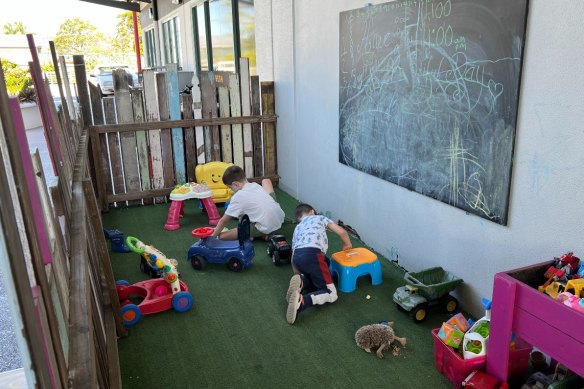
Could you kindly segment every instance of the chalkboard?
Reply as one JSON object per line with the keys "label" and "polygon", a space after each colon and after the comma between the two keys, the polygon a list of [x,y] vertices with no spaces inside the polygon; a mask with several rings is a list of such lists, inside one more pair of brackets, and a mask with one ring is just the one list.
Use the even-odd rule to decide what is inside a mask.
{"label": "chalkboard", "polygon": [[340,13],[339,124],[339,162],[505,226],[507,218],[522,59],[527,13],[527,0],[405,0],[365,7]]}

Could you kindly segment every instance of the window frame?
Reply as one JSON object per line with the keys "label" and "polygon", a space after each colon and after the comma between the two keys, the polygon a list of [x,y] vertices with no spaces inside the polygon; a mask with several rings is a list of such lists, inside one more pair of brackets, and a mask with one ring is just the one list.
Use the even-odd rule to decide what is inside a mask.
{"label": "window frame", "polygon": [[[208,70],[213,70],[213,66],[212,39],[209,6],[210,0],[203,0],[195,3],[192,7],[191,12],[191,16],[193,28],[194,50],[196,56],[195,61],[195,69],[199,78],[201,73],[200,46],[201,38],[199,33],[198,18],[199,6],[203,6],[205,25],[205,35],[204,39],[207,44],[206,48],[207,54]],[[235,68],[236,73],[240,74],[240,66],[239,59],[241,55],[240,19],[239,18],[239,0],[231,0],[233,38],[233,44]]]}

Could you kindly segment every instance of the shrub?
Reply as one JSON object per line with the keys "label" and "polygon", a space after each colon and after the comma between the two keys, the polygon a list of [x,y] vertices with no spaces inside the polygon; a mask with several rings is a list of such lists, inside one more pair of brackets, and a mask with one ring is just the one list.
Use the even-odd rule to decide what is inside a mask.
{"label": "shrub", "polygon": [[1,59],[1,62],[6,84],[6,87],[9,95],[18,97],[21,102],[32,102],[36,101],[31,77],[28,71],[9,61]]}

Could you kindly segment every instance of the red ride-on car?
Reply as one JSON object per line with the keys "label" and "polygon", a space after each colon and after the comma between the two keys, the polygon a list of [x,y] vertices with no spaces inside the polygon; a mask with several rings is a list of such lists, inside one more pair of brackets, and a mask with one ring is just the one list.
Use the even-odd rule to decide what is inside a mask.
{"label": "red ride-on car", "polygon": [[143,281],[131,285],[126,281],[117,281],[117,291],[121,306],[121,311],[124,325],[129,326],[136,324],[140,319],[142,315],[154,314],[168,310],[173,309],[179,312],[184,312],[190,309],[193,303],[193,298],[189,291],[188,287],[183,281],[179,281],[180,287],[180,292],[173,294],[170,284],[162,278]]}
{"label": "red ride-on car", "polygon": [[179,312],[184,312],[190,309],[193,303],[193,299],[186,284],[178,279],[178,272],[176,268],[176,260],[168,258],[160,251],[151,246],[145,244],[135,237],[129,236],[126,240],[126,244],[131,250],[140,255],[147,254],[152,263],[156,263],[157,268],[163,269],[162,278],[143,281],[131,285],[126,281],[117,281],[117,291],[121,306],[121,311],[124,324],[128,326],[137,323],[142,315],[158,313],[173,308]]}

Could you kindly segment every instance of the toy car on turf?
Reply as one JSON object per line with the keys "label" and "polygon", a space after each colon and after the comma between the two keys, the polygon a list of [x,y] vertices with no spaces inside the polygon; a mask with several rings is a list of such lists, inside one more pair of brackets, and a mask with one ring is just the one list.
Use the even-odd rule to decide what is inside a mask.
{"label": "toy car on turf", "polygon": [[250,239],[250,221],[248,215],[243,215],[238,222],[238,241],[221,240],[215,237],[210,237],[214,230],[209,227],[198,228],[192,231],[193,236],[201,238],[199,241],[192,245],[187,254],[187,258],[195,270],[203,270],[208,263],[214,263],[225,264],[232,271],[239,272],[250,267],[255,253],[253,245]]}
{"label": "toy car on turf", "polygon": [[291,259],[292,251],[292,247],[286,240],[285,235],[271,235],[268,239],[267,253],[272,259],[273,263],[277,266],[284,264],[290,263]]}
{"label": "toy car on turf", "polygon": [[180,287],[180,291],[173,294],[171,285],[163,278],[142,281],[131,285],[126,281],[121,280],[116,282],[116,287],[121,307],[121,312],[124,325],[129,326],[136,324],[140,319],[142,315],[154,314],[168,310],[172,308],[178,312],[184,312],[190,309],[193,303],[193,298],[187,286],[183,281],[179,281]]}
{"label": "toy car on turf", "polygon": [[444,270],[440,267],[434,267],[415,273],[408,272],[404,275],[407,285],[397,288],[393,296],[394,303],[400,308],[409,312],[414,322],[419,323],[425,320],[430,306],[440,304],[444,311],[448,313],[454,312],[458,307],[458,301],[455,297],[451,296],[449,292],[455,289],[463,280]]}

